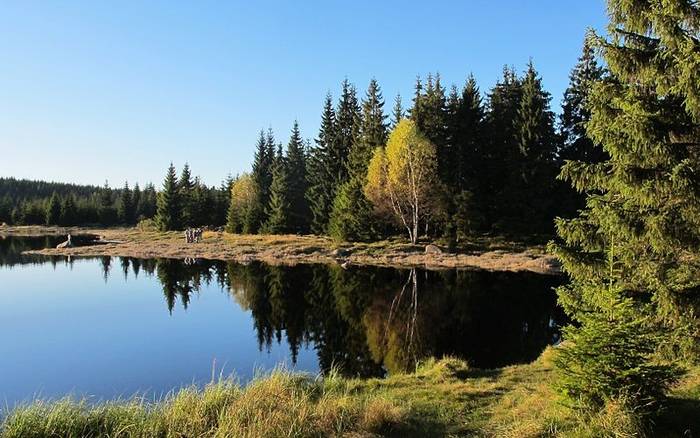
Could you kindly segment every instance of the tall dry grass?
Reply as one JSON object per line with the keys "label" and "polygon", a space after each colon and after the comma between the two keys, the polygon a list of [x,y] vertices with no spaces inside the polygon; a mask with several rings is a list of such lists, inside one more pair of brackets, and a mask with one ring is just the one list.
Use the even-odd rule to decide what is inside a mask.
{"label": "tall dry grass", "polygon": [[155,403],[149,403],[139,399],[111,402],[93,405],[83,400],[36,401],[13,410],[0,426],[0,436],[9,438],[80,437],[294,437],[389,434],[394,430],[398,431],[407,414],[407,410],[386,398],[351,393],[342,385],[334,384],[333,377],[324,380],[280,370],[258,378],[244,388],[228,379],[207,385],[202,391],[195,387],[185,388]]}
{"label": "tall dry grass", "polygon": [[333,372],[323,378],[297,374],[282,369],[257,377],[244,388],[230,379],[221,379],[202,388],[190,387],[174,392],[158,402],[148,402],[138,398],[97,404],[79,400],[37,401],[13,410],[0,424],[0,437],[111,437],[310,437],[343,436],[352,437],[375,436],[419,437],[428,436],[536,437],[621,438],[650,436],[679,437],[695,436],[700,427],[700,368],[696,367],[672,391],[668,407],[658,416],[653,427],[643,426],[637,414],[629,411],[623,401],[610,401],[603,410],[592,412],[577,411],[565,405],[551,386],[555,374],[552,364],[553,348],[548,348],[537,361],[526,365],[518,365],[492,370],[471,369],[465,361],[453,358],[433,359],[421,363],[413,373],[392,375],[384,379],[346,379]]}

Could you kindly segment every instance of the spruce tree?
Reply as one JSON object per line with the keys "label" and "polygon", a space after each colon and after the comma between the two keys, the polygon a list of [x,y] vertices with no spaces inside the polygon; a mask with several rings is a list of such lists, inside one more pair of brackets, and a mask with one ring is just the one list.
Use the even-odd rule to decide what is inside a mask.
{"label": "spruce tree", "polygon": [[288,197],[289,190],[288,185],[287,167],[285,158],[282,154],[281,146],[279,144],[274,162],[274,164],[272,184],[270,188],[270,196],[269,203],[266,209],[266,222],[264,223],[261,232],[268,234],[282,234],[287,233],[291,230],[290,209],[290,203]]}
{"label": "spruce tree", "polygon": [[134,214],[132,194],[127,181],[125,184],[120,193],[119,198],[117,205],[117,216],[120,223],[125,224],[131,224],[134,218]]}
{"label": "spruce tree", "polygon": [[393,129],[405,116],[405,112],[402,105],[402,100],[399,92],[394,99],[394,106],[392,110],[392,116],[390,122],[390,129]]}
{"label": "spruce tree", "polygon": [[375,223],[375,219],[372,212],[372,205],[363,192],[364,186],[362,181],[358,178],[352,178],[340,187],[334,200],[329,225],[329,235],[339,241],[367,241],[376,237],[377,233],[374,227]]}
{"label": "spruce tree", "polygon": [[555,152],[554,126],[554,115],[549,106],[551,95],[543,89],[541,80],[531,60],[522,82],[522,95],[517,114],[516,123],[518,146],[520,154],[527,160],[533,162],[549,162],[553,160]]}
{"label": "spruce tree", "polygon": [[445,89],[442,85],[440,75],[429,74],[424,85],[419,77],[417,78],[412,109],[409,110],[410,117],[417,125],[419,129],[437,148],[438,170],[442,184],[441,189],[448,189],[439,191],[435,196],[452,204],[447,207],[447,214],[427,219],[425,225],[426,234],[430,224],[438,226],[433,228],[446,234],[452,239],[454,232],[454,226],[448,217],[453,217],[455,207],[454,202],[454,194],[446,196],[450,188],[454,186],[455,168],[452,146],[449,140],[449,117]]}
{"label": "spruce tree", "polygon": [[141,199],[142,195],[140,187],[138,183],[135,183],[134,188],[132,192],[133,219],[134,222],[138,222],[143,214],[143,212],[139,209],[142,205],[142,201]]}
{"label": "spruce tree", "polygon": [[60,221],[61,225],[68,226],[77,225],[80,220],[79,215],[73,194],[69,194],[64,197],[61,204]]}
{"label": "spruce tree", "polygon": [[349,170],[348,160],[349,154],[356,136],[360,119],[360,110],[355,87],[346,78],[342,84],[342,89],[340,98],[336,112],[337,120],[337,128],[336,130],[337,138],[331,153],[331,158],[338,166],[333,170],[338,173],[335,178],[336,187],[337,187],[349,180],[348,168]]}
{"label": "spruce tree", "polygon": [[292,130],[289,142],[287,146],[285,161],[287,177],[287,189],[286,198],[289,205],[289,209],[288,214],[290,231],[294,233],[304,233],[308,231],[310,216],[310,211],[306,198],[307,186],[308,188],[306,165],[306,150],[304,142],[301,137],[298,122],[295,120]]}
{"label": "spruce tree", "polygon": [[499,199],[504,207],[502,225],[505,231],[528,234],[537,233],[549,233],[552,229],[552,221],[555,216],[554,209],[554,179],[556,175],[555,158],[558,146],[554,125],[554,115],[550,108],[551,95],[543,89],[540,78],[531,61],[521,83],[521,97],[515,120],[517,150],[515,163],[512,168],[514,172],[509,175],[508,181],[510,185]]}
{"label": "spruce tree", "polygon": [[[450,166],[449,179],[442,187],[445,192],[445,217],[440,219],[443,223],[443,235],[448,239],[448,246],[454,247],[458,239],[458,234],[465,234],[466,223],[470,223],[465,216],[470,208],[464,204],[470,204],[472,197],[469,191],[461,187],[459,178],[461,170],[459,166],[458,155],[459,139],[458,132],[459,120],[458,115],[462,105],[461,97],[454,83],[450,89],[446,104],[446,149],[449,153],[449,162]],[[459,218],[458,213],[463,217]]]}
{"label": "spruce tree", "polygon": [[348,173],[350,177],[358,177],[363,180],[366,176],[367,166],[371,158],[376,147],[384,146],[387,139],[387,129],[386,116],[383,110],[384,102],[380,87],[376,79],[372,79],[369,84],[365,97],[362,102],[361,117],[357,129],[357,134],[352,144],[348,158]]}
{"label": "spruce tree", "polygon": [[[591,41],[593,36],[588,34],[584,41],[581,55],[576,65],[571,72],[569,85],[564,94],[560,119],[560,131],[561,147],[557,157],[562,163],[570,160],[594,163],[603,161],[607,158],[601,145],[594,143],[586,134],[586,125],[590,120],[590,94],[594,85],[602,80],[605,74],[605,69],[598,64]],[[567,184],[557,184],[558,194],[557,198],[560,205],[560,212],[563,217],[574,217],[577,211],[585,207],[585,193],[579,193]]]}
{"label": "spruce tree", "polygon": [[[459,119],[458,115],[462,106],[461,96],[456,85],[452,84],[446,102],[446,110],[447,114],[446,118],[447,128],[447,141],[454,152],[454,159],[457,160],[458,137]],[[455,186],[459,186],[459,180],[458,175],[460,170],[455,161]]]}
{"label": "spruce tree", "polygon": [[488,146],[489,152],[485,157],[485,164],[483,168],[486,183],[482,187],[482,192],[487,200],[485,204],[489,207],[484,212],[486,216],[486,222],[494,229],[504,228],[498,223],[509,211],[509,200],[507,196],[509,188],[509,182],[506,177],[517,172],[518,159],[516,137],[516,127],[515,122],[520,104],[522,91],[521,82],[512,68],[504,67],[502,77],[496,85],[490,92],[488,98],[488,109],[486,117],[486,127],[488,134]]}
{"label": "spruce tree", "polygon": [[425,88],[421,84],[419,78],[416,87],[416,94],[411,112],[411,117],[416,123],[420,131],[437,147],[438,159],[438,168],[441,179],[445,184],[452,184],[454,172],[452,153],[448,140],[448,122],[447,101],[444,88],[441,83],[441,79],[439,74],[434,77],[430,73],[427,78]]}
{"label": "spruce tree", "polygon": [[560,127],[563,146],[559,154],[560,158],[564,160],[575,160],[589,162],[600,162],[606,158],[602,147],[593,143],[586,133],[585,127],[590,119],[589,96],[595,83],[600,82],[604,77],[605,69],[598,65],[592,44],[592,35],[586,35],[581,55],[576,65],[571,72],[569,85],[565,91],[562,103],[562,112],[560,116]]}
{"label": "spruce tree", "polygon": [[114,207],[114,203],[112,191],[107,181],[106,180],[99,192],[98,209],[98,216],[101,224],[107,226],[113,225],[117,219],[116,210]]}
{"label": "spruce tree", "polygon": [[12,217],[13,201],[11,197],[7,194],[0,199],[0,224],[5,223],[12,223]]}
{"label": "spruce tree", "polygon": [[408,114],[410,118],[418,123],[417,121],[423,119],[423,110],[424,106],[423,101],[424,97],[422,80],[420,76],[416,76],[416,81],[414,87],[414,94],[412,103],[412,107],[408,109]]}
{"label": "spruce tree", "polygon": [[156,214],[157,198],[157,194],[154,186],[152,183],[148,183],[145,187],[142,193],[140,200],[140,205],[138,209],[141,215],[145,218],[153,218]]}
{"label": "spruce tree", "polygon": [[101,208],[111,207],[113,203],[112,195],[112,191],[107,180],[101,188],[99,192],[99,204]]}
{"label": "spruce tree", "polygon": [[485,171],[486,159],[489,151],[485,144],[485,136],[484,123],[485,113],[479,90],[474,77],[470,75],[459,96],[456,90],[452,91],[448,103],[448,136],[454,162],[454,182],[451,188],[454,194],[450,198],[455,205],[450,215],[458,237],[463,237],[470,234],[479,229],[483,230],[484,224],[484,214],[491,200],[486,195],[488,189],[487,182],[488,175]]}
{"label": "spruce tree", "polygon": [[336,148],[337,136],[336,118],[331,95],[329,92],[325,98],[319,134],[314,147],[310,148],[310,154],[308,162],[308,174],[309,186],[306,197],[309,204],[312,216],[310,230],[316,234],[327,234],[329,217],[336,191],[337,164],[332,155],[332,151]]}
{"label": "spruce tree", "polygon": [[[608,5],[610,40],[598,37],[595,42],[611,74],[595,85],[589,96],[591,115],[586,130],[592,141],[603,146],[608,158],[601,163],[570,161],[562,169],[560,176],[588,195],[586,207],[576,219],[556,221],[561,242],[551,245],[572,279],[571,285],[558,291],[561,303],[581,328],[569,333],[569,346],[563,348],[560,364],[561,381],[566,394],[599,407],[602,399],[626,397],[636,411],[653,409],[677,374],[673,362],[681,363],[682,356],[697,358],[700,342],[696,299],[700,274],[696,256],[700,250],[700,161],[697,146],[700,129],[700,92],[697,66],[700,59],[700,42],[692,36],[700,33],[699,6],[689,1],[654,3],[638,0],[609,0]],[[618,341],[604,334],[616,331],[620,324],[630,326],[624,338],[642,340],[635,357],[626,360],[629,350],[614,347]],[[595,385],[575,378],[583,372],[613,384]],[[629,311],[616,310],[613,305],[622,299],[630,300]],[[569,353],[571,348],[588,349],[588,357]],[[616,300],[607,299],[606,293],[614,285]],[[606,260],[614,259],[614,269],[607,269]],[[603,361],[614,364],[603,367]]]}
{"label": "spruce tree", "polygon": [[478,185],[484,178],[481,174],[484,158],[488,151],[484,143],[484,125],[485,111],[479,89],[474,76],[470,75],[462,91],[457,109],[454,114],[455,120],[451,123],[453,131],[452,138],[456,167],[456,186],[461,190],[471,190],[476,192],[480,191]]}
{"label": "spruce tree", "polygon": [[267,218],[266,214],[266,210],[270,201],[270,191],[273,178],[274,157],[274,136],[272,130],[269,128],[266,135],[261,129],[257,143],[252,170],[252,177],[257,188],[256,200],[248,211],[244,223],[243,232],[253,234],[258,232]]}
{"label": "spruce tree", "polygon": [[45,218],[45,225],[59,225],[60,220],[61,208],[61,201],[57,193],[54,191],[48,202],[46,207]]}
{"label": "spruce tree", "polygon": [[362,102],[362,112],[348,159],[348,173],[350,180],[341,186],[336,195],[332,209],[329,229],[330,235],[339,240],[367,240],[376,234],[371,204],[364,195],[364,186],[366,182],[367,168],[375,148],[385,146],[387,135],[386,117],[383,111],[384,103],[380,88],[376,80],[371,79],[366,95]]}
{"label": "spruce tree", "polygon": [[180,197],[180,189],[177,178],[175,167],[171,163],[168,169],[163,185],[163,189],[158,193],[157,202],[157,211],[155,220],[158,227],[161,231],[168,231],[180,229],[182,225],[182,209]]}
{"label": "spruce tree", "polygon": [[[231,196],[231,192],[235,181],[232,175],[228,174],[226,178],[222,182],[215,194],[215,200],[216,208],[214,225],[222,225],[228,223],[228,213],[230,208]],[[244,222],[244,217],[240,221],[241,227]]]}
{"label": "spruce tree", "polygon": [[195,177],[190,197],[191,219],[192,225],[196,226],[200,226],[214,223],[214,218],[213,214],[216,212],[214,199],[210,189],[203,183],[199,177]]}
{"label": "spruce tree", "polygon": [[630,411],[643,414],[656,407],[666,391],[679,375],[679,369],[671,364],[657,363],[651,360],[666,333],[653,329],[647,304],[636,303],[616,280],[618,259],[614,256],[614,246],[609,249],[608,283],[587,291],[595,295],[587,304],[587,309],[579,309],[577,316],[578,325],[573,325],[563,328],[564,336],[568,341],[557,353],[553,361],[561,373],[555,386],[579,407],[588,408],[600,408],[610,399],[617,399],[626,404]]}
{"label": "spruce tree", "polygon": [[192,179],[190,168],[188,163],[185,163],[178,181],[178,185],[180,196],[180,203],[182,211],[181,216],[181,222],[183,226],[190,226],[194,225],[196,215],[194,201],[193,197],[194,183]]}

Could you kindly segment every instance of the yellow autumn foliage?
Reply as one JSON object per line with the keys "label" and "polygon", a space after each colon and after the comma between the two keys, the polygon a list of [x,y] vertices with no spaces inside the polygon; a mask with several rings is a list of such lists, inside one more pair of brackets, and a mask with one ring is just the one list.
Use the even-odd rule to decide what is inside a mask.
{"label": "yellow autumn foliage", "polygon": [[386,147],[376,149],[368,167],[367,181],[365,187],[365,195],[373,204],[378,214],[390,217],[402,225],[407,229],[412,242],[416,242],[420,222],[430,215],[437,206],[437,202],[439,186],[437,172],[436,148],[419,130],[413,121],[405,119],[398,123],[390,135]]}
{"label": "yellow autumn foliage", "polygon": [[227,231],[237,233],[244,231],[244,224],[245,218],[255,202],[257,197],[257,186],[252,176],[248,173],[244,173],[237,177],[232,186],[231,191],[231,203],[229,209],[227,221]]}

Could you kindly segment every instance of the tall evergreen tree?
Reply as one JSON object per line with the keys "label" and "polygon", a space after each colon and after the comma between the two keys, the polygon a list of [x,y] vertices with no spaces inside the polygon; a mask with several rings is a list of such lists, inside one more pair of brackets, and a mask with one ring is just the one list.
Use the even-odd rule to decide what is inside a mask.
{"label": "tall evergreen tree", "polygon": [[193,197],[194,195],[193,191],[195,186],[192,177],[189,164],[185,163],[181,172],[180,178],[178,180],[178,184],[180,195],[180,203],[182,211],[181,218],[181,222],[183,226],[191,226],[195,224],[196,215],[194,201]]}
{"label": "tall evergreen tree", "polygon": [[600,82],[604,77],[605,69],[599,66],[591,43],[592,35],[586,35],[581,55],[576,65],[571,72],[569,85],[565,91],[562,106],[562,112],[560,116],[560,125],[563,147],[559,154],[563,160],[575,160],[589,162],[599,162],[605,159],[603,148],[599,145],[594,144],[586,134],[586,125],[590,119],[589,97],[595,83]]}
{"label": "tall evergreen tree", "polygon": [[308,162],[308,171],[309,187],[307,193],[307,197],[312,215],[311,224],[311,231],[317,234],[326,234],[328,230],[328,223],[333,201],[335,197],[337,188],[337,164],[332,153],[336,149],[337,133],[336,118],[331,95],[329,92],[325,99],[320,128],[318,137],[315,142],[315,146],[310,149],[310,156]]}
{"label": "tall evergreen tree", "polygon": [[377,233],[374,227],[375,223],[375,219],[372,210],[372,204],[366,197],[363,192],[364,187],[361,178],[352,178],[340,187],[334,200],[329,223],[329,235],[335,239],[341,241],[367,241],[376,237]]}
{"label": "tall evergreen tree", "polygon": [[503,229],[502,218],[511,214],[508,194],[510,182],[507,177],[518,172],[518,151],[516,126],[515,122],[521,101],[522,85],[514,70],[504,66],[502,78],[490,92],[488,98],[488,109],[486,117],[486,128],[489,135],[488,147],[489,151],[485,158],[483,173],[486,182],[481,188],[484,197],[489,200],[486,204],[489,208],[484,211],[487,223],[497,230]]}
{"label": "tall evergreen tree", "polygon": [[474,77],[470,75],[462,91],[458,107],[454,115],[455,119],[452,123],[453,130],[452,137],[456,165],[457,169],[456,176],[456,186],[461,190],[471,190],[476,192],[480,191],[479,183],[485,178],[481,174],[484,158],[488,152],[483,142],[484,138],[484,125],[485,111],[478,86]]}
{"label": "tall evergreen tree", "polygon": [[360,110],[355,88],[346,78],[342,84],[342,89],[340,98],[336,112],[337,120],[336,130],[337,138],[331,153],[332,160],[339,164],[335,170],[337,172],[336,183],[337,187],[346,182],[349,178],[349,172],[348,158],[357,133],[360,117]]}
{"label": "tall evergreen tree", "polygon": [[408,114],[411,119],[415,121],[423,119],[423,111],[424,105],[422,101],[424,97],[423,87],[423,83],[421,77],[417,75],[414,87],[414,94],[412,103],[412,107],[408,109]]}
{"label": "tall evergreen tree", "polygon": [[67,194],[63,199],[61,205],[60,219],[60,223],[65,226],[69,226],[76,225],[81,221],[77,208],[73,194]]}
{"label": "tall evergreen tree", "polygon": [[351,177],[365,178],[368,164],[376,147],[384,146],[387,139],[387,129],[386,116],[383,110],[384,102],[380,87],[376,79],[372,79],[369,84],[365,97],[362,102],[361,113],[357,130],[357,134],[352,144],[348,158],[348,172]]}
{"label": "tall evergreen tree", "polygon": [[448,204],[454,204],[450,215],[457,237],[465,236],[485,227],[484,214],[491,199],[486,196],[488,190],[487,181],[488,175],[485,171],[486,159],[488,151],[484,142],[484,122],[485,114],[479,90],[474,77],[470,75],[460,94],[455,89],[451,92],[448,104],[448,112],[449,140],[454,162],[454,182],[452,188],[453,193]]}
{"label": "tall evergreen tree", "polygon": [[12,217],[13,202],[9,195],[6,195],[0,198],[0,224],[5,223],[12,223]]}
{"label": "tall evergreen tree", "polygon": [[[558,158],[562,163],[570,160],[587,162],[591,163],[604,161],[606,157],[605,152],[601,145],[595,143],[586,135],[586,126],[590,119],[590,95],[594,85],[602,80],[605,74],[605,69],[598,64],[591,41],[593,35],[587,34],[583,46],[582,53],[576,65],[571,72],[569,85],[564,94],[560,119],[560,134],[561,147],[558,153]],[[579,193],[567,184],[557,184],[558,194],[557,199],[560,204],[561,216],[566,217],[574,217],[577,211],[585,207],[585,193]]]}
{"label": "tall evergreen tree", "polygon": [[[222,181],[220,186],[215,195],[216,212],[215,213],[215,225],[220,225],[228,223],[228,214],[230,207],[231,197],[231,193],[235,180],[231,174],[228,174],[226,178]],[[243,225],[245,219],[241,217],[240,223]]]}
{"label": "tall evergreen tree", "polygon": [[376,80],[372,79],[369,84],[366,96],[363,100],[361,117],[357,119],[359,123],[356,129],[355,139],[351,148],[348,160],[348,173],[351,179],[341,186],[336,195],[333,206],[329,227],[330,234],[335,238],[341,240],[366,240],[374,236],[376,232],[373,217],[371,204],[364,195],[364,187],[366,180],[367,168],[375,148],[385,146],[387,134],[386,116],[383,111],[384,103],[380,88]]}
{"label": "tall evergreen tree", "polygon": [[193,226],[200,226],[208,224],[213,224],[215,219],[216,207],[213,196],[212,191],[203,183],[199,177],[195,177],[190,196],[191,220]]}
{"label": "tall evergreen tree", "polygon": [[526,160],[536,162],[548,162],[553,160],[555,152],[554,123],[554,115],[549,106],[551,95],[543,89],[541,80],[531,60],[522,82],[522,94],[516,120],[519,152]]}
{"label": "tall evergreen tree", "polygon": [[392,115],[389,128],[393,129],[405,116],[405,112],[402,105],[402,99],[400,93],[395,96],[394,102],[394,106],[392,110]]}
{"label": "tall evergreen tree", "polygon": [[554,128],[554,115],[550,108],[551,95],[543,89],[541,80],[531,61],[522,80],[522,95],[516,118],[517,161],[510,180],[511,187],[501,200],[508,206],[504,220],[510,230],[529,233],[548,232],[552,231],[552,221],[555,216],[554,209],[554,181],[556,170],[554,163],[557,147],[557,140]]}
{"label": "tall evergreen tree", "polygon": [[447,101],[444,88],[441,83],[441,79],[439,74],[434,77],[430,73],[423,88],[419,78],[416,87],[416,94],[411,111],[411,117],[416,123],[420,131],[437,147],[438,159],[438,170],[442,181],[447,184],[452,184],[454,171],[452,153],[448,142]]}
{"label": "tall evergreen tree", "polygon": [[307,232],[309,225],[310,213],[306,195],[308,185],[306,167],[306,148],[300,132],[298,122],[295,120],[292,130],[290,139],[287,147],[285,160],[287,179],[287,191],[286,198],[290,209],[288,213],[289,221],[289,231],[296,233],[302,233]]}
{"label": "tall evergreen tree", "polygon": [[117,219],[116,210],[114,207],[113,193],[106,180],[99,192],[98,209],[98,214],[100,223],[106,226],[113,225]]}
{"label": "tall evergreen tree", "polygon": [[161,231],[167,231],[180,229],[182,225],[182,216],[181,193],[174,165],[171,163],[168,169],[163,185],[163,189],[158,193],[157,204],[156,222],[158,227]]}
{"label": "tall evergreen tree", "polygon": [[273,177],[273,164],[275,159],[274,150],[274,145],[275,141],[272,129],[269,128],[266,135],[261,129],[257,143],[252,170],[252,177],[257,188],[256,199],[248,210],[243,229],[244,233],[258,233],[262,224],[267,220],[266,211],[267,207],[270,201],[270,193]]}
{"label": "tall evergreen tree", "polygon": [[45,225],[59,225],[60,220],[61,208],[61,201],[59,196],[55,191],[50,198],[47,204],[45,216]]}
{"label": "tall evergreen tree", "polygon": [[152,218],[156,215],[157,199],[157,194],[154,186],[152,183],[148,183],[143,190],[142,195],[140,201],[140,205],[138,209],[141,215],[145,218]]}
{"label": "tall evergreen tree", "polygon": [[[576,189],[589,193],[586,206],[577,219],[558,220],[557,228],[562,241],[553,247],[571,278],[571,285],[558,291],[560,301],[579,326],[568,331],[569,346],[563,349],[558,362],[566,395],[599,408],[606,399],[622,399],[636,412],[653,410],[676,375],[676,368],[668,360],[677,361],[686,355],[697,359],[700,329],[696,318],[700,271],[696,256],[700,250],[700,159],[697,147],[700,129],[700,90],[697,65],[700,61],[700,43],[696,37],[700,31],[700,5],[684,0],[658,3],[636,0],[608,0],[611,40],[597,38],[596,44],[602,53],[610,72],[610,76],[595,85],[589,97],[591,117],[586,130],[593,142],[602,145],[609,157],[602,163],[571,161],[562,168],[561,177],[571,182]],[[626,340],[642,344],[637,351],[619,347],[622,339],[609,337],[623,326],[630,328],[623,335]]]}
{"label": "tall evergreen tree", "polygon": [[[418,77],[416,82],[413,106],[409,111],[411,119],[415,122],[419,130],[437,147],[438,171],[442,184],[441,189],[446,189],[454,186],[455,163],[449,137],[448,125],[449,119],[445,89],[442,85],[440,75],[429,74],[424,85]],[[451,222],[446,217],[451,217],[454,211],[454,204],[447,209],[447,216],[427,218],[425,222],[425,230],[427,234],[429,225],[440,225],[434,230],[440,230],[452,236],[454,229]],[[435,195],[448,201],[453,201],[455,196],[445,196],[445,190],[441,190]]]}
{"label": "tall evergreen tree", "polygon": [[289,190],[288,185],[287,167],[285,158],[282,154],[281,145],[279,145],[277,151],[274,162],[273,175],[272,184],[270,188],[270,196],[269,203],[266,209],[266,221],[263,225],[261,232],[268,234],[281,234],[289,232],[291,228],[290,223],[291,222],[289,214],[290,210],[290,203],[288,197]]}
{"label": "tall evergreen tree", "polygon": [[141,198],[142,196],[141,190],[137,181],[134,186],[132,193],[133,218],[133,221],[136,222],[139,220],[142,215],[142,211],[140,209],[142,202]]}
{"label": "tall evergreen tree", "polygon": [[470,204],[472,199],[471,192],[461,187],[459,178],[461,170],[459,166],[458,155],[458,117],[462,104],[461,97],[456,87],[453,83],[447,98],[445,111],[446,133],[446,149],[449,153],[448,161],[449,165],[449,172],[442,174],[450,179],[442,187],[444,192],[445,206],[444,217],[440,218],[443,226],[442,234],[448,239],[448,245],[452,247],[457,243],[459,234],[465,234],[464,230],[469,222],[467,213],[470,209],[466,204]]}
{"label": "tall evergreen tree", "polygon": [[112,191],[107,180],[104,184],[101,188],[99,192],[99,203],[100,207],[106,208],[107,207],[111,207],[113,203],[112,195]]}
{"label": "tall evergreen tree", "polygon": [[[452,84],[447,98],[446,105],[447,141],[450,145],[450,148],[455,152],[454,155],[455,161],[457,158],[456,150],[458,146],[458,119],[459,121],[458,115],[461,109],[462,104],[461,97],[456,85]],[[455,186],[459,185],[458,178],[459,169],[455,162]]]}
{"label": "tall evergreen tree", "polygon": [[134,212],[132,194],[127,181],[121,191],[119,195],[119,199],[117,205],[117,216],[120,223],[125,224],[132,224],[134,217]]}

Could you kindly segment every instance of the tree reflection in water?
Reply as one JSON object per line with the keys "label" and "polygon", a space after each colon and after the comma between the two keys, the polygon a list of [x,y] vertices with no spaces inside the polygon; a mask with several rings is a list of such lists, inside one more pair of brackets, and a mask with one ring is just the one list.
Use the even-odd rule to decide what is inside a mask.
{"label": "tree reflection in water", "polygon": [[[194,293],[198,293],[202,286],[214,283],[231,296],[239,307],[251,313],[260,350],[270,349],[273,344],[285,342],[289,345],[294,363],[302,346],[311,346],[316,350],[320,368],[324,373],[334,368],[345,375],[366,377],[411,370],[425,357],[451,355],[466,359],[472,366],[488,368],[533,361],[547,345],[557,341],[564,314],[556,307],[556,297],[552,288],[562,283],[562,278],[532,274],[459,270],[436,271],[361,267],[342,268],[335,265],[272,266],[259,263],[243,264],[201,260],[186,264],[176,259],[144,259],[120,258],[118,262],[125,282],[144,274],[160,282],[168,312],[173,313],[178,304],[186,310]],[[104,278],[109,279],[113,265],[110,257],[100,257]]]}

